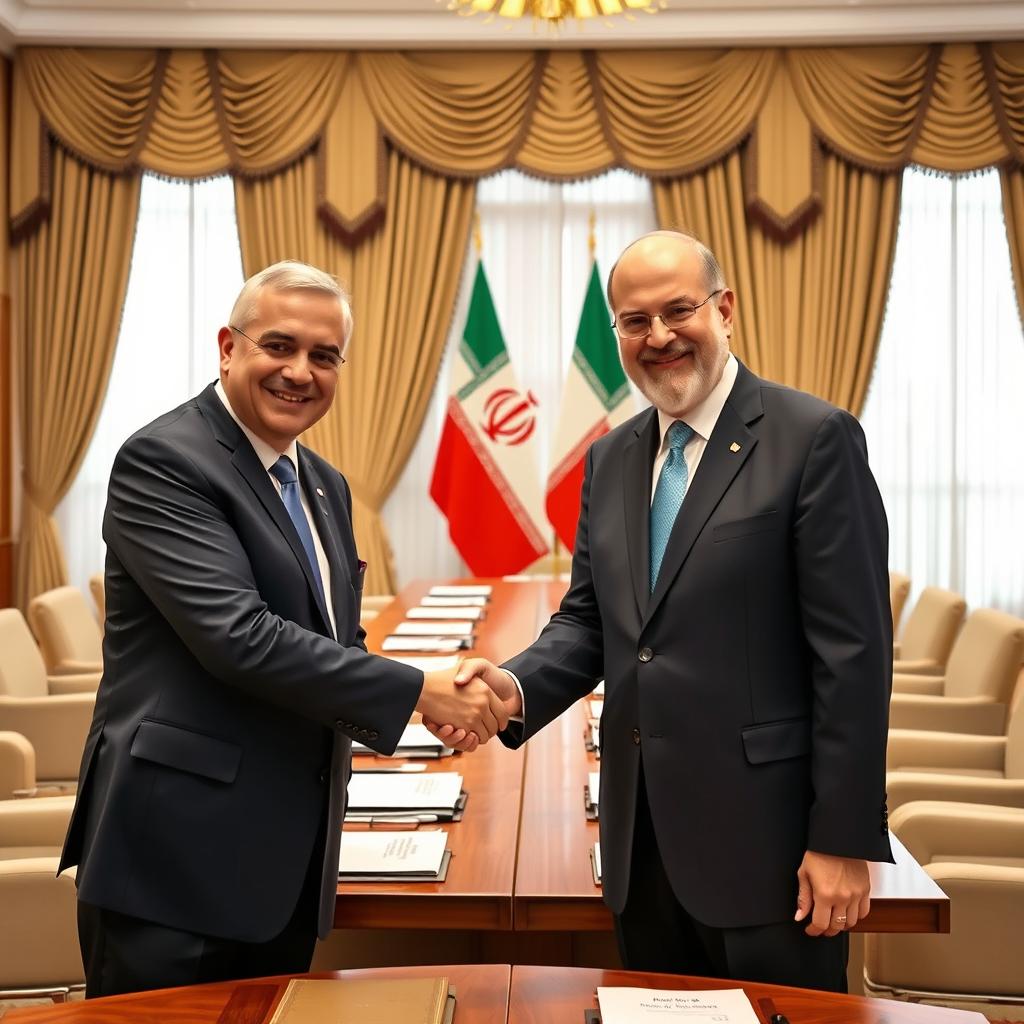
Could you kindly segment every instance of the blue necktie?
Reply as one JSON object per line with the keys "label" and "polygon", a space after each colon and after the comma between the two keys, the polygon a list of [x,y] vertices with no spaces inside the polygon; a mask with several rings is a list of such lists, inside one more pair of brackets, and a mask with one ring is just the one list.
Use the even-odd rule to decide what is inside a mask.
{"label": "blue necktie", "polygon": [[281,483],[281,497],[291,520],[297,532],[307,557],[321,597],[324,600],[324,590],[310,526],[301,504],[296,471],[292,461],[286,456],[282,455],[269,471]]}
{"label": "blue necktie", "polygon": [[676,421],[669,428],[667,435],[669,450],[658,480],[650,510],[650,589],[653,594],[668,540],[687,488],[688,471],[682,450],[694,435],[694,429],[681,421]]}

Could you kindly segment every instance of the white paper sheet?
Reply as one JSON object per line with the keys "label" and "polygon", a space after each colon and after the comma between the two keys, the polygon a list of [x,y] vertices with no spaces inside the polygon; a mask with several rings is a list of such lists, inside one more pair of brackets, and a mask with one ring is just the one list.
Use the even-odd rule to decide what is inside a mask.
{"label": "white paper sheet", "polygon": [[378,832],[349,831],[343,834],[340,846],[339,875],[368,874],[438,874],[446,847],[447,835],[443,830]]}
{"label": "white paper sheet", "polygon": [[760,1024],[748,998],[742,989],[686,991],[634,988],[598,987],[597,994],[603,1024],[642,1024],[649,1021],[697,1024]]}
{"label": "white paper sheet", "polygon": [[460,796],[463,778],[458,772],[437,772],[420,775],[382,774],[353,775],[348,784],[348,808],[352,811],[374,810],[433,811],[454,811]]}
{"label": "white paper sheet", "polygon": [[438,622],[404,621],[396,626],[393,635],[412,636],[472,636],[473,623],[468,621]]}
{"label": "white paper sheet", "polygon": [[451,619],[458,620],[464,620],[470,622],[478,620],[483,616],[484,608],[477,606],[425,607],[417,606],[407,610],[406,619],[447,620]]}
{"label": "white paper sheet", "polygon": [[[403,749],[435,749],[439,751],[445,748],[443,742],[436,737],[421,723],[409,723],[405,727],[400,738],[396,752],[396,756],[402,756]],[[352,742],[353,753],[363,753],[372,752],[369,747],[357,742]]]}
{"label": "white paper sheet", "polygon": [[603,700],[588,700],[588,711],[589,717],[600,720],[603,709]]}
{"label": "white paper sheet", "polygon": [[421,598],[421,605],[428,607],[473,606],[485,606],[489,598],[483,595],[476,596],[472,595],[447,596],[440,596],[429,594]]}
{"label": "white paper sheet", "polygon": [[433,657],[399,656],[390,655],[388,659],[425,672],[450,670],[456,667],[461,659],[458,655],[449,655]]}
{"label": "white paper sheet", "polygon": [[449,653],[464,649],[463,638],[455,637],[448,638],[416,637],[389,635],[382,640],[381,648],[382,652],[403,651],[429,653]]}
{"label": "white paper sheet", "polygon": [[463,596],[490,596],[493,589],[492,585],[478,584],[471,585],[436,585],[431,587],[428,593],[432,596],[458,597]]}
{"label": "white paper sheet", "polygon": [[600,771],[588,772],[588,784],[590,800],[595,805],[599,805]]}

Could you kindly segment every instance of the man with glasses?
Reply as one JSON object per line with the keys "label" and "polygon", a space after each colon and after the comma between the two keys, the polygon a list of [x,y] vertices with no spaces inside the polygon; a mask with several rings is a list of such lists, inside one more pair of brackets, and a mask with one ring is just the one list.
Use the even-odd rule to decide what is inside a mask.
{"label": "man with glasses", "polygon": [[308,970],[317,934],[326,937],[334,918],[339,843],[353,738],[385,754],[393,751],[413,709],[459,725],[461,735],[485,741],[508,721],[500,701],[482,682],[464,694],[449,673],[425,673],[366,652],[359,616],[365,564],[356,555],[348,484],[335,468],[295,440],[331,408],[353,323],[347,296],[331,276],[304,264],[284,261],[247,280],[219,336],[220,379],[195,398],[142,428],[119,450],[111,475],[103,531],[107,547],[104,667],[61,868],[78,864],[79,928],[89,996]]}
{"label": "man with glasses", "polygon": [[[623,962],[630,968],[845,990],[848,930],[870,911],[867,860],[891,860],[885,812],[884,762],[891,669],[891,627],[887,583],[887,524],[859,425],[851,415],[818,399],[758,378],[729,353],[736,299],[711,251],[690,236],[660,230],[628,246],[609,276],[608,294],[625,371],[654,406],[595,442],[588,453],[570,589],[536,643],[499,669],[479,659],[465,662],[458,678],[482,677],[501,695],[513,720],[502,739],[513,747],[527,739],[604,679],[600,816],[604,899],[613,912]],[[438,724],[438,735],[459,737]]]}

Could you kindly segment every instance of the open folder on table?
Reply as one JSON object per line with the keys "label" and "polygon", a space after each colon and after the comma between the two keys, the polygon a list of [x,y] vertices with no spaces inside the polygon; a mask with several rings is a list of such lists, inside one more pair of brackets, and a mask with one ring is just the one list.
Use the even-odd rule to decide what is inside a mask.
{"label": "open folder on table", "polygon": [[[444,745],[443,741],[437,738],[421,723],[410,723],[405,726],[393,757],[422,758],[435,758],[453,755],[455,750]],[[352,752],[357,755],[376,754],[376,752],[362,744],[354,741],[352,745]]]}
{"label": "open folder on table", "polygon": [[413,823],[460,820],[467,796],[462,789],[463,776],[456,772],[437,772],[419,775],[353,773],[348,785],[348,800],[345,821],[374,823],[407,821]]}
{"label": "open folder on table", "polygon": [[382,831],[346,831],[341,838],[339,858],[339,880],[344,881],[444,881],[451,855],[447,848],[447,833],[437,830]]}

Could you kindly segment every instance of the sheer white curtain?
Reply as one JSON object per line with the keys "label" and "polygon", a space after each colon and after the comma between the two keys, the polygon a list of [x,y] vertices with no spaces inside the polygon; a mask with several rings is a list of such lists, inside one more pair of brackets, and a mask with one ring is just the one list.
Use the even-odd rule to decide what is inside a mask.
{"label": "sheer white curtain", "polygon": [[938,585],[962,593],[971,607],[997,607],[1024,615],[1024,447],[1021,443],[1021,396],[1024,391],[1024,339],[1014,293],[997,172],[949,178],[909,169],[904,178],[900,226],[892,281],[877,362],[862,418],[872,462],[889,515],[891,568],[910,574],[915,597],[925,585]]}
{"label": "sheer white curtain", "polygon": [[138,428],[192,396],[218,375],[217,329],[225,323],[243,280],[231,179],[223,177],[196,183],[173,182],[146,175],[144,179],[126,300],[108,389],[95,434],[75,482],[55,512],[64,543],[71,583],[85,589],[90,575],[103,569],[104,557],[101,527],[108,478],[115,454],[125,439]]}
{"label": "sheer white curtain", "polygon": [[[656,227],[649,182],[625,171],[616,171],[582,182],[555,185],[510,170],[480,181],[477,197],[484,262],[509,355],[522,387],[532,390],[538,401],[538,479],[546,481],[564,378],[573,347],[591,261],[588,245],[590,213],[596,214],[596,256],[603,279],[623,247],[639,235]],[[447,523],[429,497],[429,483],[447,404],[449,355],[457,345],[465,320],[477,255],[471,245],[465,262],[462,283],[441,368],[421,434],[407,466],[382,513],[391,538],[400,585],[416,578],[466,574],[467,569],[447,536]]]}

